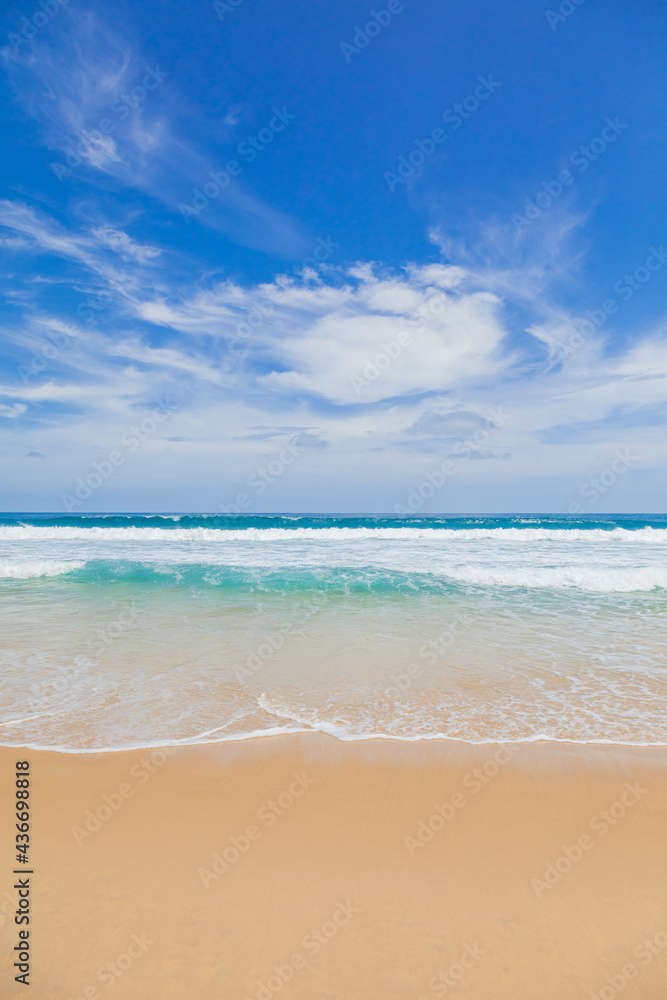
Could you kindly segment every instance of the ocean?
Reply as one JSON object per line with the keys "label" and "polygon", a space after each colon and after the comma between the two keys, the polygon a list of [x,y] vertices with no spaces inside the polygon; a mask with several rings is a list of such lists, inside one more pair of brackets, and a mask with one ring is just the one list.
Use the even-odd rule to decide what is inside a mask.
{"label": "ocean", "polygon": [[375,738],[464,740],[473,743],[549,740],[647,745],[667,745],[667,515],[574,517],[531,515],[348,516],[336,515],[0,514],[1,745],[83,752],[236,740],[253,736],[319,730],[345,740]]}

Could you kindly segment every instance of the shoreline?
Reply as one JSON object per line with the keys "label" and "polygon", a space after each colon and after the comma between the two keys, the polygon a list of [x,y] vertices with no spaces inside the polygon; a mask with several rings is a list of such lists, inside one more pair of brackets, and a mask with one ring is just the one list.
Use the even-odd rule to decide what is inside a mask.
{"label": "shoreline", "polygon": [[45,746],[28,743],[7,744],[0,742],[0,752],[7,750],[23,750],[39,753],[51,753],[67,755],[98,755],[130,753],[158,749],[187,750],[191,748],[215,747],[219,745],[242,744],[260,740],[305,736],[324,737],[345,745],[349,744],[382,742],[412,745],[429,744],[454,744],[472,748],[477,747],[551,745],[564,747],[592,748],[599,747],[646,750],[667,750],[667,742],[623,742],[602,738],[579,740],[542,735],[515,739],[493,739],[473,741],[443,735],[408,737],[385,734],[344,737],[325,730],[295,729],[288,730],[256,732],[214,740],[201,740],[189,742],[169,742],[161,741],[117,747],[89,748],[73,748],[57,746]]}
{"label": "shoreline", "polygon": [[[377,1000],[431,1000],[461,993],[476,1000],[588,1000],[633,965],[638,983],[627,983],[626,1000],[662,1000],[667,969],[667,859],[663,848],[667,817],[667,757],[666,748],[541,742],[475,745],[452,741],[342,740],[312,733],[96,754],[22,751],[32,770],[32,980],[43,1000],[102,1000],[112,986],[119,1000],[311,1000],[315,996]],[[8,980],[15,934],[10,876],[6,865],[0,894],[0,957]],[[18,748],[0,748],[0,787],[9,800]],[[13,843],[12,815],[0,816],[0,844]],[[10,984],[10,1000],[23,995],[21,984]],[[643,950],[643,940],[657,941],[655,953]]]}

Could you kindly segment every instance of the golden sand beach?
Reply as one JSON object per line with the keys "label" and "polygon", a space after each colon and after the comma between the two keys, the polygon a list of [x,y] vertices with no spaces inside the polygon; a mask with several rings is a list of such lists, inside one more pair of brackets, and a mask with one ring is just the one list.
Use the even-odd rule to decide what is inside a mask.
{"label": "golden sand beach", "polygon": [[[2,801],[11,802],[15,760],[29,760],[33,806],[30,890],[30,992],[8,972],[16,958],[19,928],[14,921],[18,892],[7,873],[0,903],[3,976],[9,998],[31,996],[45,1000],[239,1000],[377,1000],[464,997],[475,1000],[640,1000],[664,1000],[667,981],[667,758],[663,749],[541,743],[474,746],[446,741],[406,742],[379,740],[342,743],[319,733],[177,749],[88,754],[1,750]],[[0,824],[5,873],[13,863],[14,816],[5,809]]]}

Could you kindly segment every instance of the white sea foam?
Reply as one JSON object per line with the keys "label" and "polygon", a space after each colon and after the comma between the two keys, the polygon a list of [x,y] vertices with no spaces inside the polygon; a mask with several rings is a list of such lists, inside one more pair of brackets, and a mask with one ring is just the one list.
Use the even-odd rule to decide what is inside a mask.
{"label": "white sea foam", "polygon": [[61,561],[45,559],[32,559],[22,560],[0,559],[0,578],[11,579],[26,579],[42,577],[52,577],[62,575],[81,568],[86,564],[82,561]]}
{"label": "white sea foam", "polygon": [[0,527],[0,541],[111,541],[217,542],[223,545],[246,540],[254,543],[291,542],[299,540],[352,542],[362,540],[395,541],[447,541],[463,543],[485,539],[526,544],[538,541],[605,543],[613,542],[625,544],[667,544],[667,529],[647,527],[632,530],[618,527],[612,529],[546,528],[470,528],[463,529],[403,527],[399,528],[337,527],[315,528],[262,528],[228,529],[196,527],[171,529],[151,527],[89,527],[6,525]]}
{"label": "white sea foam", "polygon": [[397,735],[379,731],[365,734],[350,733],[342,728],[323,723],[316,727],[280,727],[252,730],[231,736],[209,738],[201,737],[179,740],[162,739],[150,742],[133,741],[82,747],[65,744],[55,744],[35,742],[0,743],[0,747],[9,747],[34,751],[46,751],[77,755],[84,754],[114,753],[166,748],[178,749],[196,746],[241,742],[260,738],[318,733],[332,737],[341,742],[362,742],[376,740],[388,740],[398,742],[416,743],[432,741],[451,742],[473,746],[518,745],[545,742],[587,746],[620,746],[638,748],[656,748],[667,747],[667,740],[627,740],[600,738],[580,739],[541,733],[523,737],[467,739],[442,733],[414,736]]}
{"label": "white sea foam", "polygon": [[623,593],[667,589],[667,567],[614,568],[600,567],[565,566],[556,568],[457,567],[443,571],[443,575],[459,582],[482,586],[493,586],[539,588],[576,588],[593,592],[612,593]]}

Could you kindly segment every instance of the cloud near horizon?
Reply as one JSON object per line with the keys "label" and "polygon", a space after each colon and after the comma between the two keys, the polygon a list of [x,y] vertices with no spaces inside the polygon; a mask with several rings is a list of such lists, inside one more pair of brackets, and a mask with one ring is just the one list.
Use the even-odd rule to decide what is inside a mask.
{"label": "cloud near horizon", "polygon": [[[203,279],[168,283],[174,256],[163,248],[144,245],[118,228],[99,226],[65,232],[45,211],[5,202],[0,214],[6,232],[26,241],[22,249],[30,268],[57,259],[69,270],[73,288],[94,288],[104,307],[90,324],[82,321],[73,305],[57,317],[39,302],[41,283],[31,284],[32,303],[24,312],[21,328],[13,332],[16,366],[0,387],[1,416],[20,429],[22,453],[40,451],[75,474],[167,394],[180,400],[167,432],[147,445],[154,459],[166,447],[175,463],[212,453],[225,455],[225,480],[242,482],[246,469],[268,452],[269,442],[309,434],[326,446],[327,469],[368,465],[381,491],[402,478],[397,461],[409,481],[451,452],[457,441],[472,441],[469,457],[504,459],[467,468],[466,475],[493,481],[534,476],[540,466],[552,476],[585,472],[604,454],[614,455],[620,418],[627,427],[625,438],[651,466],[665,453],[653,430],[664,407],[667,350],[662,330],[650,330],[622,353],[609,353],[601,331],[567,343],[582,325],[547,300],[543,280],[527,274],[446,263],[389,268],[374,261],[313,270],[252,285]],[[525,307],[532,282],[531,321],[518,329],[513,317],[517,299]],[[507,415],[503,425],[476,442],[475,431],[485,427],[494,408]],[[130,259],[133,279],[124,283],[118,275]],[[250,431],[261,424],[268,430],[258,435]],[[316,448],[315,468],[325,453]],[[43,370],[30,371],[40,357]]]}

